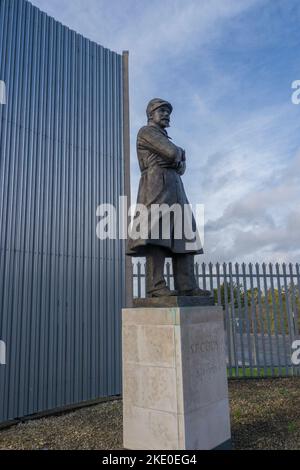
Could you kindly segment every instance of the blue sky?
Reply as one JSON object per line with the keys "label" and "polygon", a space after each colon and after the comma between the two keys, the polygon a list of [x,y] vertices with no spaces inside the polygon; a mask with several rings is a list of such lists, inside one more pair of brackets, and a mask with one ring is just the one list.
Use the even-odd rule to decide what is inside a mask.
{"label": "blue sky", "polygon": [[130,73],[132,164],[132,196],[136,199],[139,175],[135,149],[135,140],[138,129],[146,122],[145,106],[152,97],[161,97],[172,102],[174,109],[169,133],[177,144],[186,149],[188,168],[183,180],[190,203],[205,203],[205,254],[200,261],[265,262],[300,262],[300,105],[291,104],[292,81],[300,79],[300,2],[296,0],[151,0],[31,0],[32,3],[71,28],[102,45],[118,52],[130,50]]}

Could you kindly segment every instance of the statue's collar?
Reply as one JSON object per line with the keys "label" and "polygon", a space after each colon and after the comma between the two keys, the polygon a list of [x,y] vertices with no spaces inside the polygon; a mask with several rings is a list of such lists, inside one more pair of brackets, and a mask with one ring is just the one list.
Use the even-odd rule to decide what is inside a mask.
{"label": "statue's collar", "polygon": [[151,122],[147,125],[154,127],[165,136],[169,139],[171,140],[172,138],[168,135],[167,131],[156,124],[152,122]]}

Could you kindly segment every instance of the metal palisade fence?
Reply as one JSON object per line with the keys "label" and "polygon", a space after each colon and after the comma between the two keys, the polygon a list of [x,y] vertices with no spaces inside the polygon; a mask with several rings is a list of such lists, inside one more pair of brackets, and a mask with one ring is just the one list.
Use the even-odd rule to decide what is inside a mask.
{"label": "metal palisade fence", "polygon": [[[224,306],[224,323],[226,336],[228,377],[268,377],[300,375],[300,366],[293,364],[292,359],[294,341],[300,338],[299,334],[300,320],[300,273],[299,264],[248,264],[204,264],[195,263],[195,271],[199,286],[214,292],[216,305]],[[133,266],[134,297],[145,297],[145,263],[138,261]],[[166,262],[165,269],[165,276],[168,286],[173,288],[172,266],[170,262]]]}

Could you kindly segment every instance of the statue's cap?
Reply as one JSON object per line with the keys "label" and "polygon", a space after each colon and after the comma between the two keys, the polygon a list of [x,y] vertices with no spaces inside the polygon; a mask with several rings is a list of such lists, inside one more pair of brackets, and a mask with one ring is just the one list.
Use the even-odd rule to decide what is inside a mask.
{"label": "statue's cap", "polygon": [[173,111],[173,107],[172,106],[168,101],[158,98],[154,98],[148,103],[146,111],[147,115],[148,118],[152,112],[159,108],[163,106],[167,106],[170,110],[171,113]]}

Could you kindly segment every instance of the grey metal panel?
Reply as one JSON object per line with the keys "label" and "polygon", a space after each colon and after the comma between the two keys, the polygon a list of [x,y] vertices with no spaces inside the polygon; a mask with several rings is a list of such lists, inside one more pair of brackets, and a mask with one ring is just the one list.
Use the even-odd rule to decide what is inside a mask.
{"label": "grey metal panel", "polygon": [[124,242],[119,240],[101,241],[96,237],[96,208],[101,203],[111,203],[117,206],[119,196],[124,194],[123,107],[123,57],[92,42],[57,22],[25,0],[0,0],[0,79],[6,82],[7,105],[0,105],[0,338],[7,343],[7,365],[0,367],[0,422],[37,412],[99,397],[121,393],[121,309],[125,301],[125,259]]}

